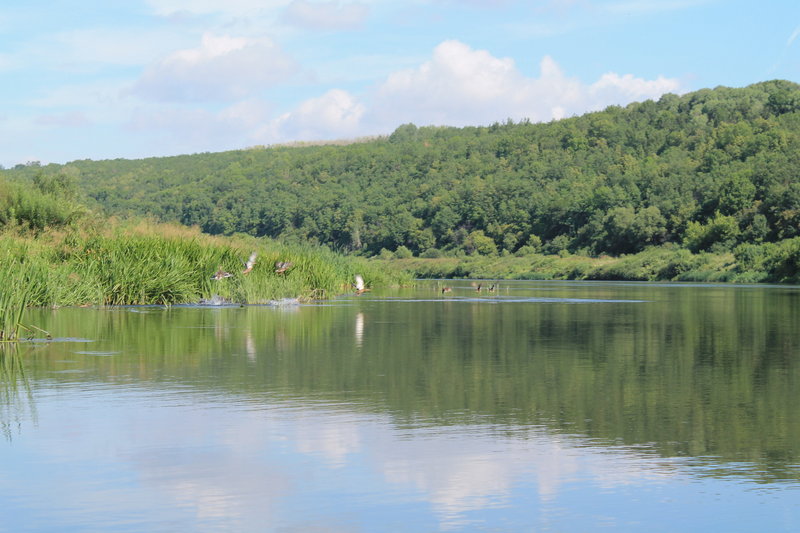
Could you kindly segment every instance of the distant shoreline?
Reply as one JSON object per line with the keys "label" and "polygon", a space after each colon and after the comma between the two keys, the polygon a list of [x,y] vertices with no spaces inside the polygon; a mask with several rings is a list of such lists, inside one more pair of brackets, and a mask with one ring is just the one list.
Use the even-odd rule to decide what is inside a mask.
{"label": "distant shoreline", "polygon": [[[752,245],[751,250],[756,257],[751,259],[743,253],[693,253],[688,250],[673,246],[653,247],[639,253],[617,257],[604,256],[554,255],[533,254],[522,256],[471,256],[428,258],[396,258],[375,260],[388,263],[408,272],[415,277],[425,279],[444,278],[523,280],[587,280],[620,281],[669,281],[747,283],[800,283],[800,277],[786,262],[791,263],[792,251],[781,249],[776,245]],[[793,239],[789,243],[800,248],[800,241]]]}

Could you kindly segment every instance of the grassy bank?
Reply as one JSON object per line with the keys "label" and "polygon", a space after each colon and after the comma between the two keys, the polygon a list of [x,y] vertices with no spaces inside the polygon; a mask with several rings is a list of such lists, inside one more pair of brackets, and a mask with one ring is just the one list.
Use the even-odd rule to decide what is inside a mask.
{"label": "grassy bank", "polygon": [[420,278],[452,278],[546,280],[550,279],[573,280],[682,281],[752,283],[759,282],[800,283],[800,237],[776,243],[739,245],[731,253],[693,253],[677,246],[653,247],[637,254],[614,257],[604,256],[598,257],[546,255],[532,254],[520,257],[477,256],[391,259],[379,261],[397,266]]}
{"label": "grassy bank", "polygon": [[[368,285],[390,285],[409,281],[407,275],[392,273],[393,269],[357,258],[347,258],[320,247],[282,245],[269,240],[246,237],[219,238],[202,234],[196,229],[146,222],[110,223],[102,227],[49,231],[35,237],[27,233],[7,232],[0,236],[0,286],[5,287],[0,305],[11,324],[19,323],[19,310],[27,306],[121,305],[130,304],[170,304],[194,302],[217,295],[237,303],[259,304],[282,298],[325,298],[348,291],[356,273],[362,274]],[[244,262],[254,250],[257,254],[256,266],[246,275],[242,274]],[[275,261],[287,261],[294,264],[285,274],[275,274]],[[231,273],[231,277],[216,281],[211,277],[220,268]]]}

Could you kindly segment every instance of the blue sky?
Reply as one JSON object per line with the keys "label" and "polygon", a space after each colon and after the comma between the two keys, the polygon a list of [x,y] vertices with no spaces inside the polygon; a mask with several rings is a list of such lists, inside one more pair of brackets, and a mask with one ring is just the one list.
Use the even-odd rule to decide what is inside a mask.
{"label": "blue sky", "polygon": [[800,1],[788,0],[200,0],[4,0],[0,15],[0,163],[6,167],[29,161],[62,163],[78,159],[135,158],[223,150],[298,141],[345,139],[392,132],[399,124],[480,125],[513,118],[547,121],[619,104],[720,85],[736,87],[777,78],[800,82]]}

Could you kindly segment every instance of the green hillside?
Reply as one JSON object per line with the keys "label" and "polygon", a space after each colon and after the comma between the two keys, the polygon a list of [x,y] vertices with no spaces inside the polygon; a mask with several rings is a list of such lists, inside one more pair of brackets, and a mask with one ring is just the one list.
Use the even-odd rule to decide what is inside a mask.
{"label": "green hillside", "polygon": [[10,179],[54,179],[77,183],[90,204],[113,214],[148,214],[163,220],[198,226],[208,234],[268,236],[289,242],[310,241],[371,255],[406,247],[416,255],[490,255],[506,253],[576,253],[589,256],[629,254],[669,242],[693,252],[708,250],[721,254],[739,247],[778,242],[800,236],[800,85],[785,81],[770,81],[743,88],[715,88],[633,104],[545,124],[503,122],[485,127],[462,128],[401,126],[388,137],[340,146],[273,147],[138,160],[75,161],[66,165],[21,165],[3,172]]}

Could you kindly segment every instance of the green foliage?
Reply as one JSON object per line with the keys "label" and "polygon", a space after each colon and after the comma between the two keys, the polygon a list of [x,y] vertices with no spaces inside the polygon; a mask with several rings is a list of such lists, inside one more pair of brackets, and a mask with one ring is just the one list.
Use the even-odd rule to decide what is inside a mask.
{"label": "green foliage", "polygon": [[442,251],[436,248],[429,248],[420,254],[420,258],[426,258],[433,259],[441,257],[444,255]]}
{"label": "green foliage", "polygon": [[735,243],[740,233],[737,221],[734,217],[723,215],[718,213],[704,225],[699,222],[690,222],[685,233],[685,244],[691,250],[696,252],[709,249],[714,245],[718,245],[717,250],[728,250]]}
{"label": "green foliage", "polygon": [[409,249],[405,246],[400,245],[397,249],[394,254],[394,258],[395,257],[399,259],[403,259],[411,257],[413,257],[413,254],[410,249]]}
{"label": "green foliage", "polygon": [[87,212],[84,208],[71,201],[72,194],[67,192],[59,186],[52,184],[44,184],[45,179],[36,182],[36,188],[17,183],[9,183],[0,179],[0,228],[16,228],[40,232],[47,228],[61,228],[79,220]]}
{"label": "green foliage", "polygon": [[777,243],[753,244],[741,244],[734,249],[734,255],[736,259],[739,272],[756,281],[764,281],[796,283],[800,283],[800,236]]}
{"label": "green foliage", "polygon": [[733,253],[695,253],[675,245],[650,247],[638,253],[616,257],[603,256],[595,258],[568,254],[551,255],[525,254],[503,257],[473,256],[437,258],[433,259],[413,258],[394,262],[420,278],[458,278],[551,280],[686,281],[751,283],[765,281],[797,283],[800,279],[800,238],[777,245],[772,243],[761,245],[739,245]]}
{"label": "green foliage", "polygon": [[545,253],[550,254],[559,254],[563,252],[567,251],[571,244],[571,239],[566,235],[558,235],[553,239],[549,242],[544,245],[542,249]]}
{"label": "green foliage", "polygon": [[468,235],[464,241],[463,247],[467,254],[492,255],[497,255],[497,247],[493,239],[492,239],[485,234],[483,230],[476,230],[468,234]]}

